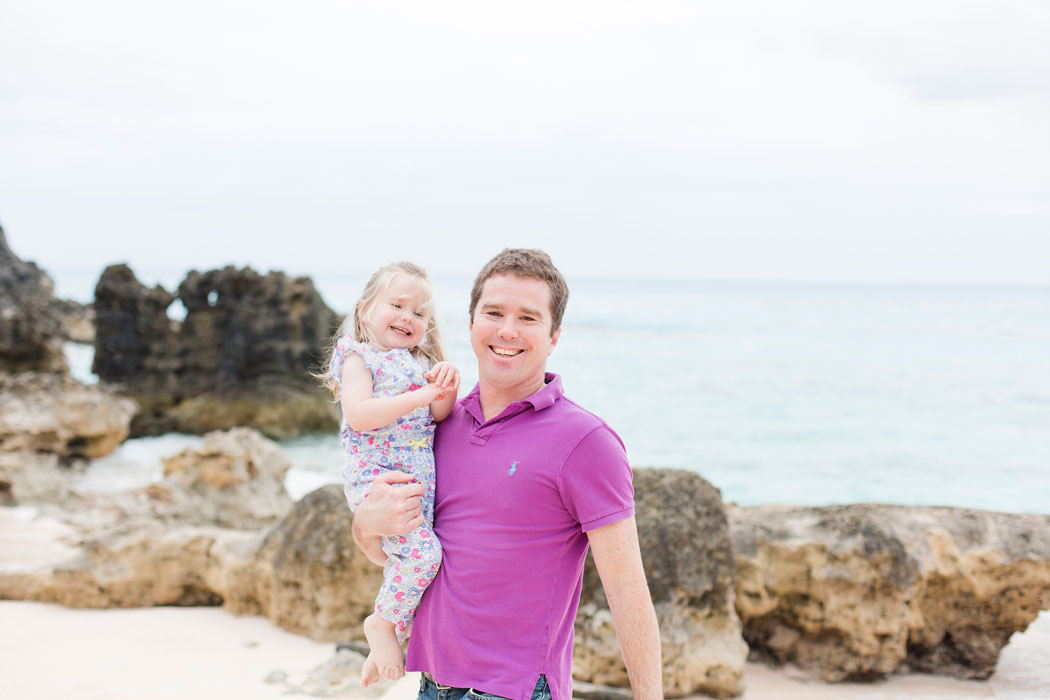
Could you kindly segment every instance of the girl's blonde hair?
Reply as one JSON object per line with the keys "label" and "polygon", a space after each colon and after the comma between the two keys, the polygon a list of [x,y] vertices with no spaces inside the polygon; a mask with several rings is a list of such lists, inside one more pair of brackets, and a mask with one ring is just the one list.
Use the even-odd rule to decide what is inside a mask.
{"label": "girl's blonde hair", "polygon": [[[394,280],[401,276],[408,276],[416,279],[426,299],[420,307],[426,312],[427,326],[422,341],[410,351],[417,359],[431,366],[445,359],[445,354],[441,341],[434,305],[434,286],[423,268],[410,262],[400,261],[384,266],[375,272],[368,281],[353,311],[345,317],[329,348],[329,357],[339,339],[349,333],[356,341],[374,346],[377,342],[370,330],[371,315],[379,298],[389,289]],[[326,372],[322,380],[327,389],[335,390],[337,386],[330,373]]]}

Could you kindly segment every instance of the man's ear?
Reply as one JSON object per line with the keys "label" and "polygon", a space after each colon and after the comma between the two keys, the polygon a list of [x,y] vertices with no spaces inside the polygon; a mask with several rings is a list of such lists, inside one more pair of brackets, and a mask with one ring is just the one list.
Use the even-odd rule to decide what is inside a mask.
{"label": "man's ear", "polygon": [[559,329],[555,332],[551,338],[550,348],[548,354],[549,357],[552,353],[559,339],[562,329],[560,326]]}

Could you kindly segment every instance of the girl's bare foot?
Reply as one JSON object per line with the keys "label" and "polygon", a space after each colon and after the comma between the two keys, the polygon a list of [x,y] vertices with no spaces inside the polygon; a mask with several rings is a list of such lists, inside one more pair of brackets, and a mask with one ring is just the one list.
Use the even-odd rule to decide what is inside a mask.
{"label": "girl's bare foot", "polygon": [[364,689],[371,684],[380,681],[379,671],[372,653],[369,653],[362,667],[361,685]]}
{"label": "girl's bare foot", "polygon": [[365,687],[383,678],[395,681],[404,675],[404,660],[400,645],[398,644],[394,624],[373,613],[364,620],[364,630],[371,651],[362,668],[361,686]]}

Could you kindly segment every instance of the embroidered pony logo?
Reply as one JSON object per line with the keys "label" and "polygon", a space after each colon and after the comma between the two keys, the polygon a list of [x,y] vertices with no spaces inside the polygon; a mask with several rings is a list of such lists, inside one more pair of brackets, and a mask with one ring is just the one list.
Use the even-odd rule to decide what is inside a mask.
{"label": "embroidered pony logo", "polygon": [[516,461],[514,462],[513,462],[509,470],[508,471],[508,475],[512,477],[515,473],[517,469],[517,464],[520,462]]}

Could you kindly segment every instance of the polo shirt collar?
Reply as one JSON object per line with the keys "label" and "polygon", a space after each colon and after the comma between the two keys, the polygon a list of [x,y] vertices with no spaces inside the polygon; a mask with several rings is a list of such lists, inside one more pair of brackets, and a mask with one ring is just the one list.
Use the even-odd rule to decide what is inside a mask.
{"label": "polo shirt collar", "polygon": [[[561,377],[557,373],[546,372],[544,386],[533,394],[521,400],[508,405],[498,417],[519,413],[527,404],[537,411],[548,408],[564,395]],[[471,392],[462,399],[464,407],[479,423],[485,423],[480,404],[480,383],[475,385]]]}

